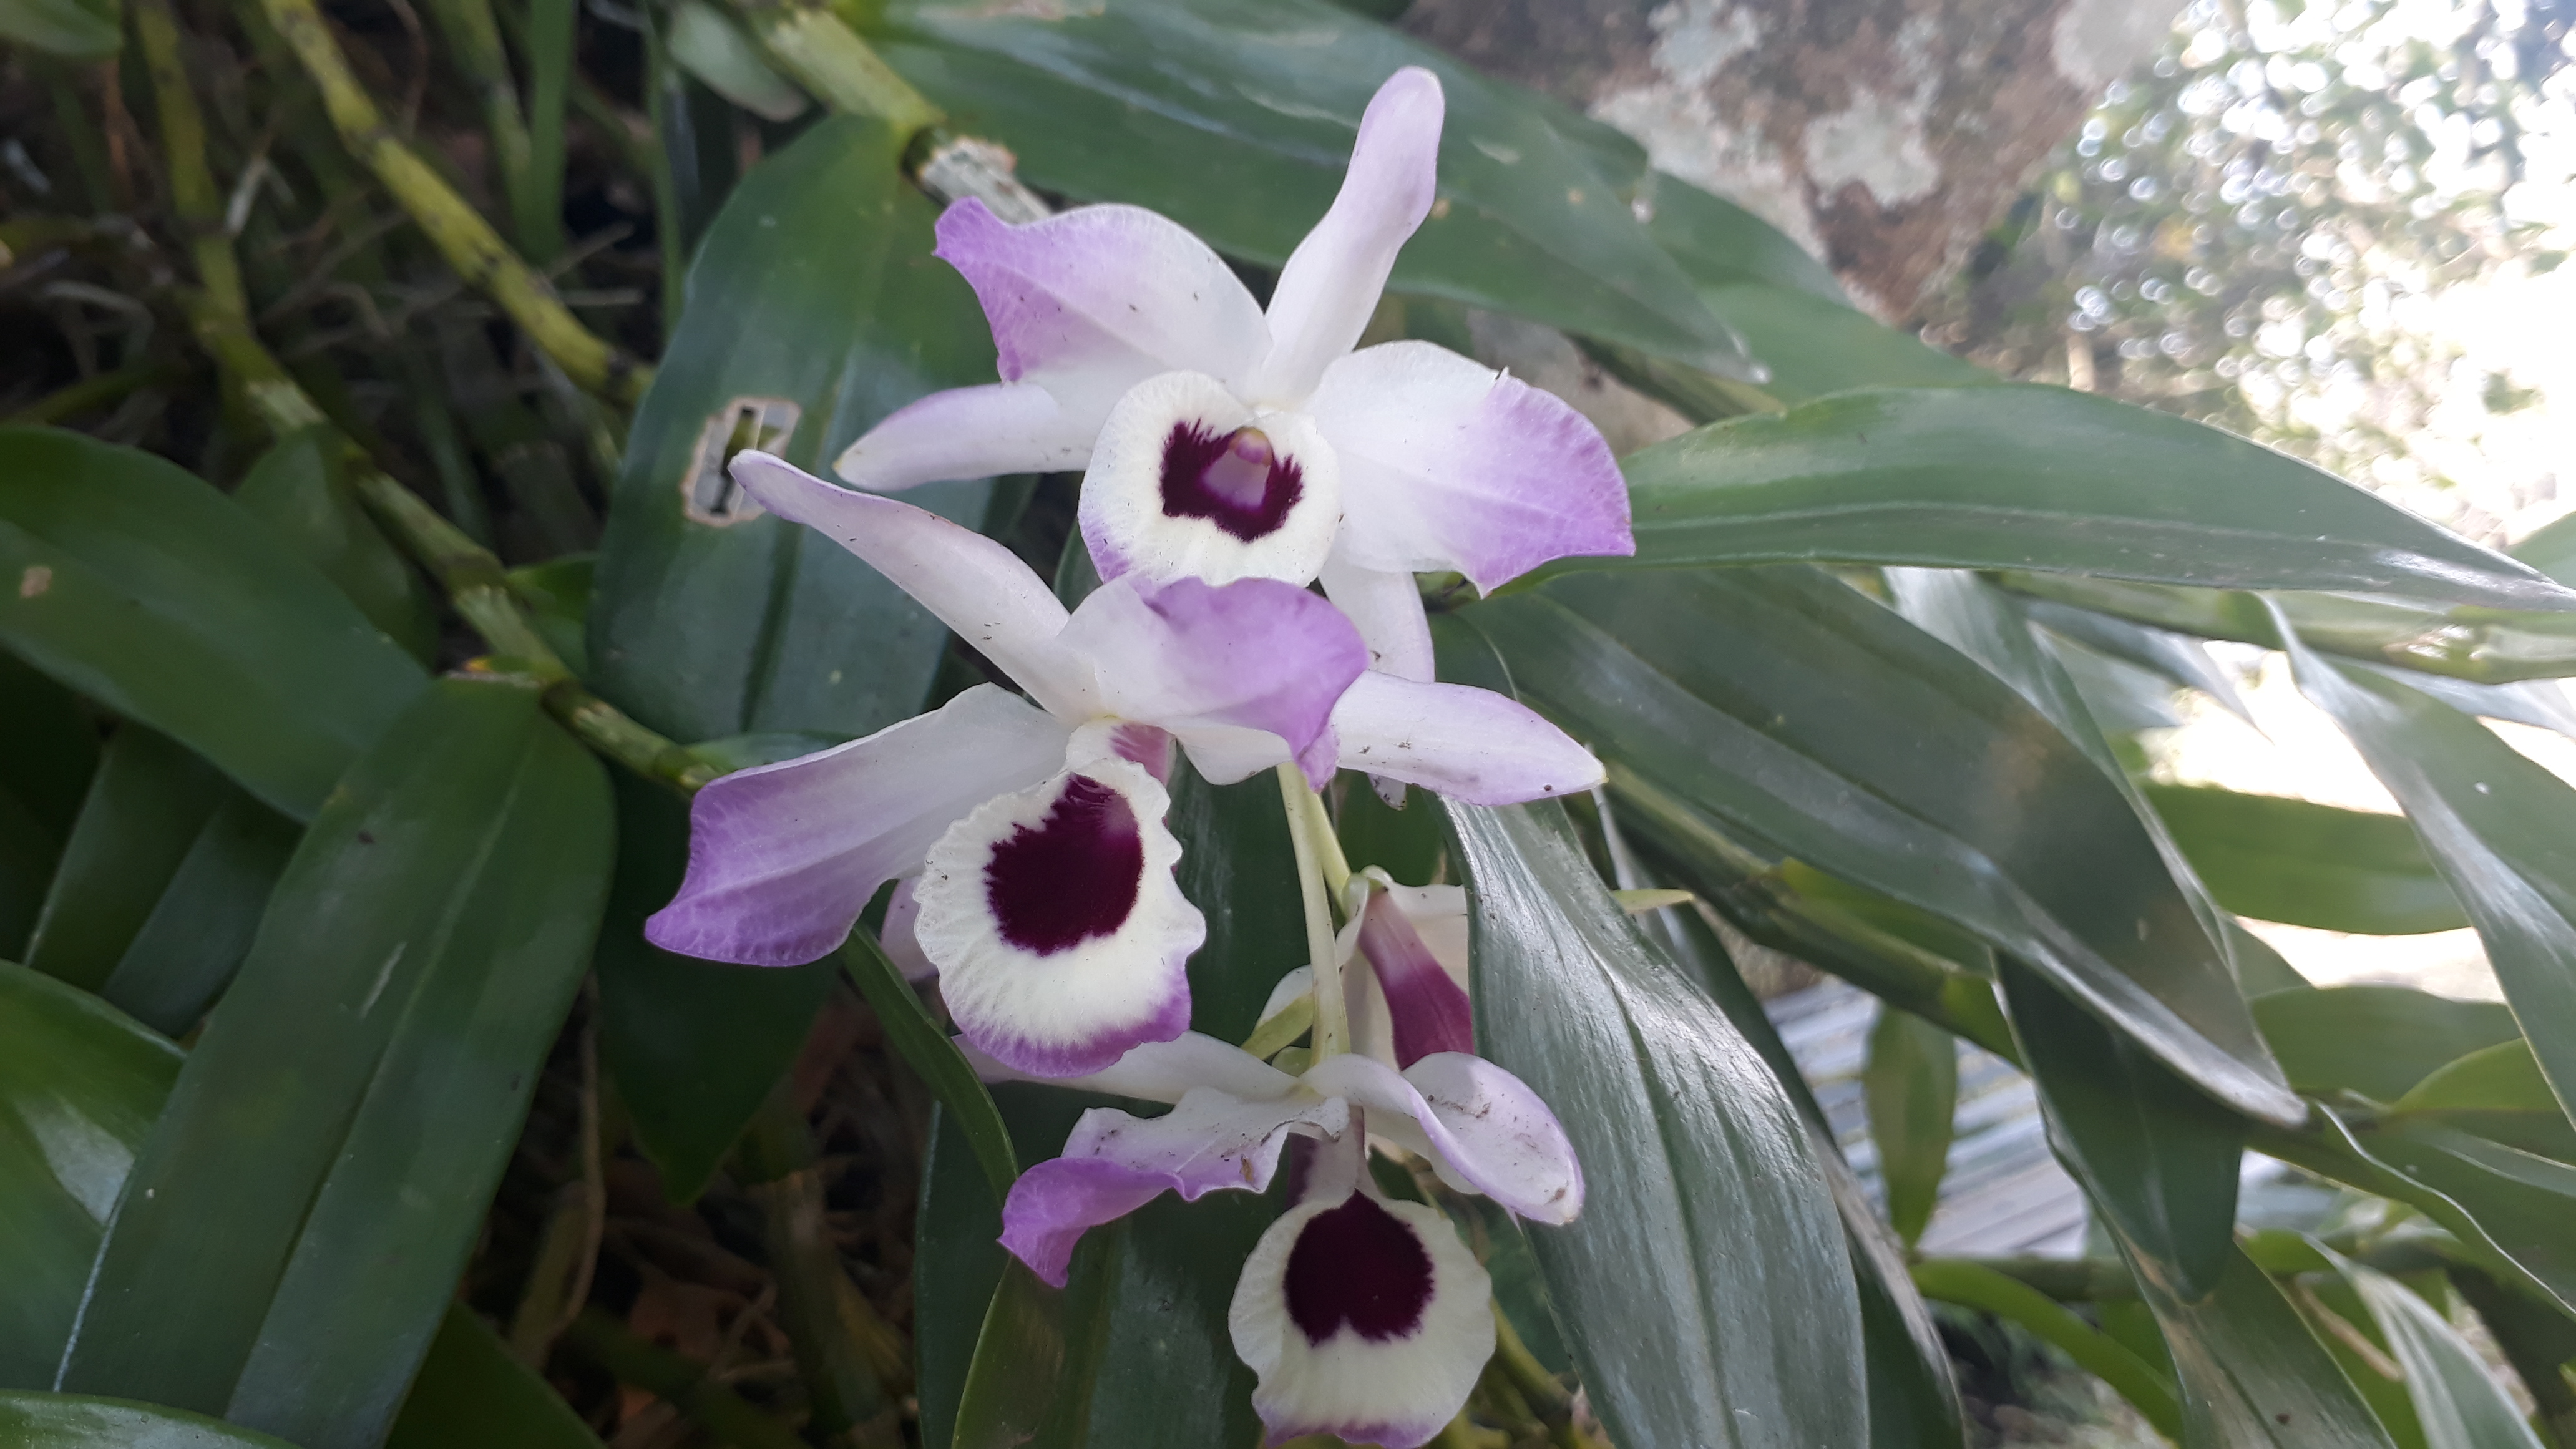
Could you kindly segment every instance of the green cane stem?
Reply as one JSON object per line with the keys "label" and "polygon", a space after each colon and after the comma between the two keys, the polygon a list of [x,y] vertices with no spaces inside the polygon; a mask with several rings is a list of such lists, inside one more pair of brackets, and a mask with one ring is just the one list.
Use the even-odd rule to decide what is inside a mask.
{"label": "green cane stem", "polygon": [[1348,1051],[1349,1026],[1327,895],[1316,823],[1320,810],[1312,805],[1315,797],[1295,762],[1282,763],[1277,770],[1297,867],[1314,979],[1315,1023],[1313,1040],[1315,1061]]}

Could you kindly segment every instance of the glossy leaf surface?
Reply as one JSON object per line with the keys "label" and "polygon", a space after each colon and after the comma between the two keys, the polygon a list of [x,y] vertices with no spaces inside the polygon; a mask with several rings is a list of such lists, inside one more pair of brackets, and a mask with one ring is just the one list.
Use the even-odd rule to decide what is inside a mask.
{"label": "glossy leaf surface", "polygon": [[[1447,103],[1439,160],[1440,203],[1398,256],[1389,287],[1508,312],[1727,370],[1743,368],[1734,336],[1702,306],[1685,275],[1638,222],[1629,204],[1645,158],[1627,138],[1521,90],[1489,80],[1436,50],[1325,0],[1110,0],[1087,9],[1047,15],[960,4],[911,3],[888,6],[886,58],[966,127],[1010,145],[1028,182],[1078,200],[1138,203],[1173,218],[1224,253],[1272,266],[1281,264],[1334,198],[1368,97],[1400,66],[1422,65],[1440,75]],[[1258,84],[1209,84],[1217,76],[1259,77]]]}
{"label": "glossy leaf surface", "polygon": [[0,1389],[49,1388],[80,1302],[102,1227],[115,1205],[124,1178],[179,1070],[180,1054],[172,1044],[92,997],[14,963],[0,962],[0,1279],[11,1286],[0,1298]]}
{"label": "glossy leaf surface", "polygon": [[1499,597],[1451,616],[1492,643],[1524,698],[1679,806],[1751,833],[1783,854],[1968,927],[1996,946],[2033,960],[2206,1090],[2255,1114],[2294,1122],[2302,1112],[2255,1035],[2233,977],[2119,786],[2012,688],[1885,608],[1812,570],[1736,570],[1566,577],[1533,595]]}
{"label": "glossy leaf surface", "polygon": [[2368,591],[2503,608],[2576,610],[2576,594],[2513,560],[2481,548],[2310,466],[2199,424],[2062,388],[2003,386],[1853,392],[1773,415],[1725,422],[1633,454],[1622,465],[1631,485],[1638,546],[1633,560],[1569,559],[1557,571],[1805,560],[2056,571],[2205,587]]}
{"label": "glossy leaf surface", "polygon": [[2270,993],[2253,999],[2255,1018],[2294,1087],[2319,1096],[2347,1090],[2382,1103],[2394,1103],[2431,1073],[2464,1055],[2518,1038],[2512,1011],[2499,1003],[2456,1000],[2408,987],[2361,984]]}
{"label": "glossy leaf surface", "polygon": [[110,977],[229,787],[215,770],[166,738],[140,725],[123,725],[109,741],[72,829],[27,952],[29,966],[92,992]]}
{"label": "glossy leaf surface", "polygon": [[2507,745],[2479,723],[2383,675],[2329,665],[2294,645],[2292,655],[2300,689],[2334,717],[2402,806],[2481,937],[2496,976],[2562,1106],[2576,1102],[2576,789]]}
{"label": "glossy leaf surface", "polygon": [[1479,1046],[1552,1104],[1592,1185],[1584,1215],[1567,1228],[1534,1228],[1531,1239],[1596,1411],[1616,1443],[1864,1443],[1868,1436],[1859,1302],[1843,1230],[1804,1123],[1757,1053],[1617,907],[1593,875],[1556,805],[1451,810],[1459,860],[1470,891]]}
{"label": "glossy leaf surface", "polygon": [[2184,1401],[2184,1449],[2306,1449],[2329,1444],[2341,1449],[2395,1449],[2377,1418],[2280,1289],[2241,1250],[2230,1245],[2221,1278],[2207,1299],[2187,1302],[2149,1274],[2140,1274],[2140,1290],[2155,1316],[2173,1360]]}
{"label": "glossy leaf surface", "polygon": [[336,795],[288,865],[240,977],[210,1021],[130,1177],[64,1368],[63,1387],[142,1392],[290,1436],[307,1449],[368,1445],[381,1439],[435,1330],[517,1132],[535,1076],[589,956],[611,848],[602,768],[543,714],[533,693],[503,684],[441,683],[401,718]]}
{"label": "glossy leaf surface", "polygon": [[300,1449],[284,1441],[204,1416],[147,1403],[102,1397],[0,1390],[0,1441],[22,1449]]}
{"label": "glossy leaf surface", "polygon": [[2325,930],[2384,935],[2453,930],[2470,924],[2404,818],[2210,787],[2147,784],[2145,793],[2205,884],[2231,913]]}
{"label": "glossy leaf surface", "polygon": [[301,829],[234,787],[226,786],[227,799],[207,819],[99,993],[147,1025],[172,1036],[184,1035],[205,1014],[248,954],[273,887],[297,844]]}
{"label": "glossy leaf surface", "polygon": [[[632,425],[588,615],[589,651],[601,692],[651,726],[684,742],[762,731],[807,730],[854,738],[917,712],[946,640],[945,630],[890,583],[825,535],[766,515],[731,488],[716,465],[737,446],[762,446],[817,474],[869,425],[934,389],[993,380],[993,353],[980,312],[962,278],[929,255],[934,208],[897,168],[903,138],[884,127],[848,117],[823,120],[745,177],[713,224],[690,271],[688,301],[669,355]],[[981,516],[989,484],[944,484],[911,491],[905,499],[971,524]],[[757,436],[737,402],[763,412]]]}
{"label": "glossy leaf surface", "polygon": [[2449,1321],[2405,1284],[2366,1266],[2337,1258],[2335,1266],[2361,1298],[2400,1365],[2429,1449],[2543,1449],[2510,1396],[2488,1369],[2480,1355]]}
{"label": "glossy leaf surface", "polygon": [[160,459],[70,433],[0,428],[0,578],[0,642],[56,679],[200,753],[272,806],[295,818],[310,819],[342,772],[419,693],[427,677],[321,574],[250,514],[198,479]]}

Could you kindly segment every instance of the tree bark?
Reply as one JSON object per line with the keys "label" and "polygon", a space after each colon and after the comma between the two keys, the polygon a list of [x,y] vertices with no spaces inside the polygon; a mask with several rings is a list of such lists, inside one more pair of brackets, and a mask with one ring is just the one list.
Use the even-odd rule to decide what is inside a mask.
{"label": "tree bark", "polygon": [[1405,27],[1490,73],[1543,89],[1636,137],[1660,168],[1752,208],[1828,262],[1863,306],[1891,322],[1912,316],[1919,299],[1961,265],[2034,168],[2118,76],[2147,55],[2170,29],[2181,0],[1415,0]]}

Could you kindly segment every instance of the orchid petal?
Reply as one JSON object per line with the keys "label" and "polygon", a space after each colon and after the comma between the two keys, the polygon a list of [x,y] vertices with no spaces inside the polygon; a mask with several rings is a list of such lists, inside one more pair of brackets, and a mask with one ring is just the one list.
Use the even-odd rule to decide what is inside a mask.
{"label": "orchid petal", "polygon": [[1069,617],[1050,587],[1004,545],[918,507],[834,486],[764,452],[743,452],[731,464],[734,479],[770,512],[825,533],[890,579],[1054,713],[1078,721],[1096,713],[1089,668],[1057,639]]}
{"label": "orchid petal", "polygon": [[938,221],[936,254],[956,268],[974,289],[991,325],[1003,380],[1038,384],[1055,396],[1068,419],[1095,433],[1120,395],[1150,376],[1183,368],[1240,384],[1269,345],[1259,305],[1218,255],[1188,230],[1150,211],[1127,205],[1089,205],[1017,227],[1000,221],[978,200],[969,198],[952,205]]}
{"label": "orchid petal", "polygon": [[1049,1283],[1061,1287],[1074,1244],[1083,1231],[1131,1212],[1167,1189],[1190,1201],[1216,1190],[1265,1191],[1275,1173],[1286,1138],[1296,1126],[1326,1134],[1343,1133],[1350,1121],[1346,1104],[1310,1096],[1249,1101],[1204,1086],[1189,1092],[1169,1114],[1144,1120],[1112,1108],[1095,1108],[1083,1114],[1058,1159],[1032,1167],[1014,1185],[1004,1205],[1002,1243]]}
{"label": "orchid petal", "polygon": [[1340,486],[1333,450],[1304,414],[1247,408],[1219,379],[1182,370],[1147,379],[1117,401],[1097,437],[1078,503],[1078,525],[1102,578],[1113,579],[1133,570],[1155,579],[1197,577],[1217,585],[1246,577],[1269,577],[1303,585],[1323,566],[1341,522]]}
{"label": "orchid petal", "polygon": [[1441,1053],[1425,1057],[1400,1074],[1379,1061],[1356,1055],[1339,1055],[1318,1063],[1300,1080],[1310,1091],[1371,1109],[1370,1129],[1430,1158],[1444,1181],[1461,1190],[1484,1194],[1514,1212],[1543,1222],[1566,1223],[1580,1213],[1584,1187],[1578,1163],[1557,1119],[1535,1092],[1508,1071],[1481,1058],[1461,1053]]}
{"label": "orchid petal", "polygon": [[[1366,649],[1348,621],[1329,602],[1295,586],[1267,579],[1248,579],[1217,587],[1186,577],[1160,586],[1123,578],[1103,586],[1085,600],[1061,635],[1062,642],[1091,662],[1108,713],[1169,731],[1214,783],[1230,783],[1248,745],[1236,732],[1252,730],[1274,738],[1268,763],[1308,749],[1326,730],[1339,697],[1366,668]],[[1202,758],[1203,743],[1216,758]]]}
{"label": "orchid petal", "polygon": [[1467,993],[1432,953],[1398,904],[1385,894],[1375,894],[1362,915],[1357,943],[1369,962],[1387,1003],[1395,1065],[1406,1069],[1433,1053],[1473,1053],[1472,1009]]}
{"label": "orchid petal", "polygon": [[1030,383],[998,383],[932,393],[886,417],[841,453],[833,469],[850,484],[884,493],[935,481],[981,478],[1000,474],[1073,470],[1087,466],[1097,428],[1067,415],[1047,389]]}
{"label": "orchid petal", "polygon": [[1577,793],[1604,782],[1605,770],[1589,752],[1534,712],[1502,695],[1465,686],[1412,682],[1372,671],[1353,683],[1334,710],[1333,725],[1341,740],[1341,766],[1416,784],[1466,804],[1498,805]]}
{"label": "orchid petal", "polygon": [[919,909],[916,891],[917,876],[898,881],[891,896],[879,936],[880,947],[906,980],[915,983],[935,977],[937,968],[922,951],[916,933]]}
{"label": "orchid petal", "polygon": [[1311,1434],[1331,1434],[1347,1442],[1413,1449],[1439,1434],[1464,1406],[1495,1346],[1490,1277],[1439,1210],[1424,1204],[1388,1201],[1363,1188],[1315,1197],[1288,1210],[1265,1231],[1245,1263],[1229,1312],[1229,1333],[1238,1355],[1258,1376],[1253,1402],[1275,1443]]}
{"label": "orchid petal", "polygon": [[1400,248],[1425,219],[1435,200],[1444,101],[1439,81],[1427,70],[1411,66],[1397,71],[1379,89],[1364,112],[1345,179],[1329,211],[1300,243],[1282,269],[1267,314],[1273,344],[1249,395],[1291,406],[1312,391],[1330,363],[1351,351],[1374,311]]}
{"label": "orchid petal", "polygon": [[1428,682],[1434,678],[1434,654],[1425,607],[1411,572],[1367,569],[1350,564],[1339,549],[1324,565],[1319,576],[1327,596],[1352,622],[1371,651],[1372,669],[1411,681]]}
{"label": "orchid petal", "polygon": [[918,893],[922,913],[916,928],[923,950],[941,968],[943,996],[961,1033],[994,1058],[1022,1072],[1058,1078],[1102,1071],[1139,1042],[1170,1040],[1186,1031],[1190,1014],[1185,960],[1205,939],[1205,922],[1172,879],[1181,849],[1162,822],[1170,797],[1141,766],[1111,757],[1093,761],[1029,789],[987,801],[930,847]]}
{"label": "orchid petal", "polygon": [[916,871],[941,834],[985,799],[1048,778],[1059,766],[1068,733],[1063,725],[996,686],[969,689],[940,709],[821,753],[727,775],[700,789],[693,803],[689,866],[676,898],[647,921],[645,935],[655,944],[678,953],[741,964],[790,965],[817,959],[838,947],[873,894],[887,880]]}
{"label": "orchid petal", "polygon": [[1011,1069],[962,1038],[957,1045],[984,1081],[1042,1081],[1052,1086],[1148,1101],[1178,1103],[1192,1088],[1211,1087],[1250,1102],[1283,1098],[1296,1089],[1297,1079],[1251,1056],[1235,1045],[1195,1032],[1187,1032],[1171,1040],[1137,1045],[1101,1071],[1070,1078],[1040,1077]]}
{"label": "orchid petal", "polygon": [[1384,895],[1400,910],[1433,957],[1464,990],[1469,978],[1470,926],[1465,888],[1457,885],[1405,886],[1389,882],[1381,884]]}
{"label": "orchid petal", "polygon": [[1339,462],[1346,519],[1340,546],[1351,566],[1386,571],[1458,571],[1487,593],[1542,563],[1569,555],[1630,555],[1635,551],[1627,490],[1607,444],[1594,426],[1563,400],[1429,343],[1406,341],[1374,347],[1334,362],[1307,407]]}

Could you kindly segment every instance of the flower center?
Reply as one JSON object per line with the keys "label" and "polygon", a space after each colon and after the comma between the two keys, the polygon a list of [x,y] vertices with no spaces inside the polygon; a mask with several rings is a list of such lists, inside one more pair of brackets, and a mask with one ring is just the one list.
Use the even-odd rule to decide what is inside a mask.
{"label": "flower center", "polygon": [[1312,1345],[1322,1346],[1346,1323],[1365,1341],[1383,1342],[1408,1336],[1418,1328],[1433,1291],[1433,1270],[1429,1255],[1409,1227],[1366,1195],[1355,1191],[1345,1202],[1312,1218],[1302,1229],[1287,1261],[1284,1286],[1288,1315]]}
{"label": "flower center", "polygon": [[1175,422],[1164,443],[1160,478],[1162,510],[1167,517],[1204,518],[1241,541],[1250,542],[1276,531],[1304,492],[1303,470],[1295,460],[1276,453],[1264,432],[1249,426],[1221,436],[1194,422]]}
{"label": "flower center", "polygon": [[1074,774],[1040,823],[1022,826],[993,846],[985,870],[987,900],[1002,938],[1011,945],[1044,957],[1069,949],[1085,940],[1114,933],[1127,919],[1138,899],[1144,863],[1140,828],[1132,807],[1118,791],[1086,776]]}

